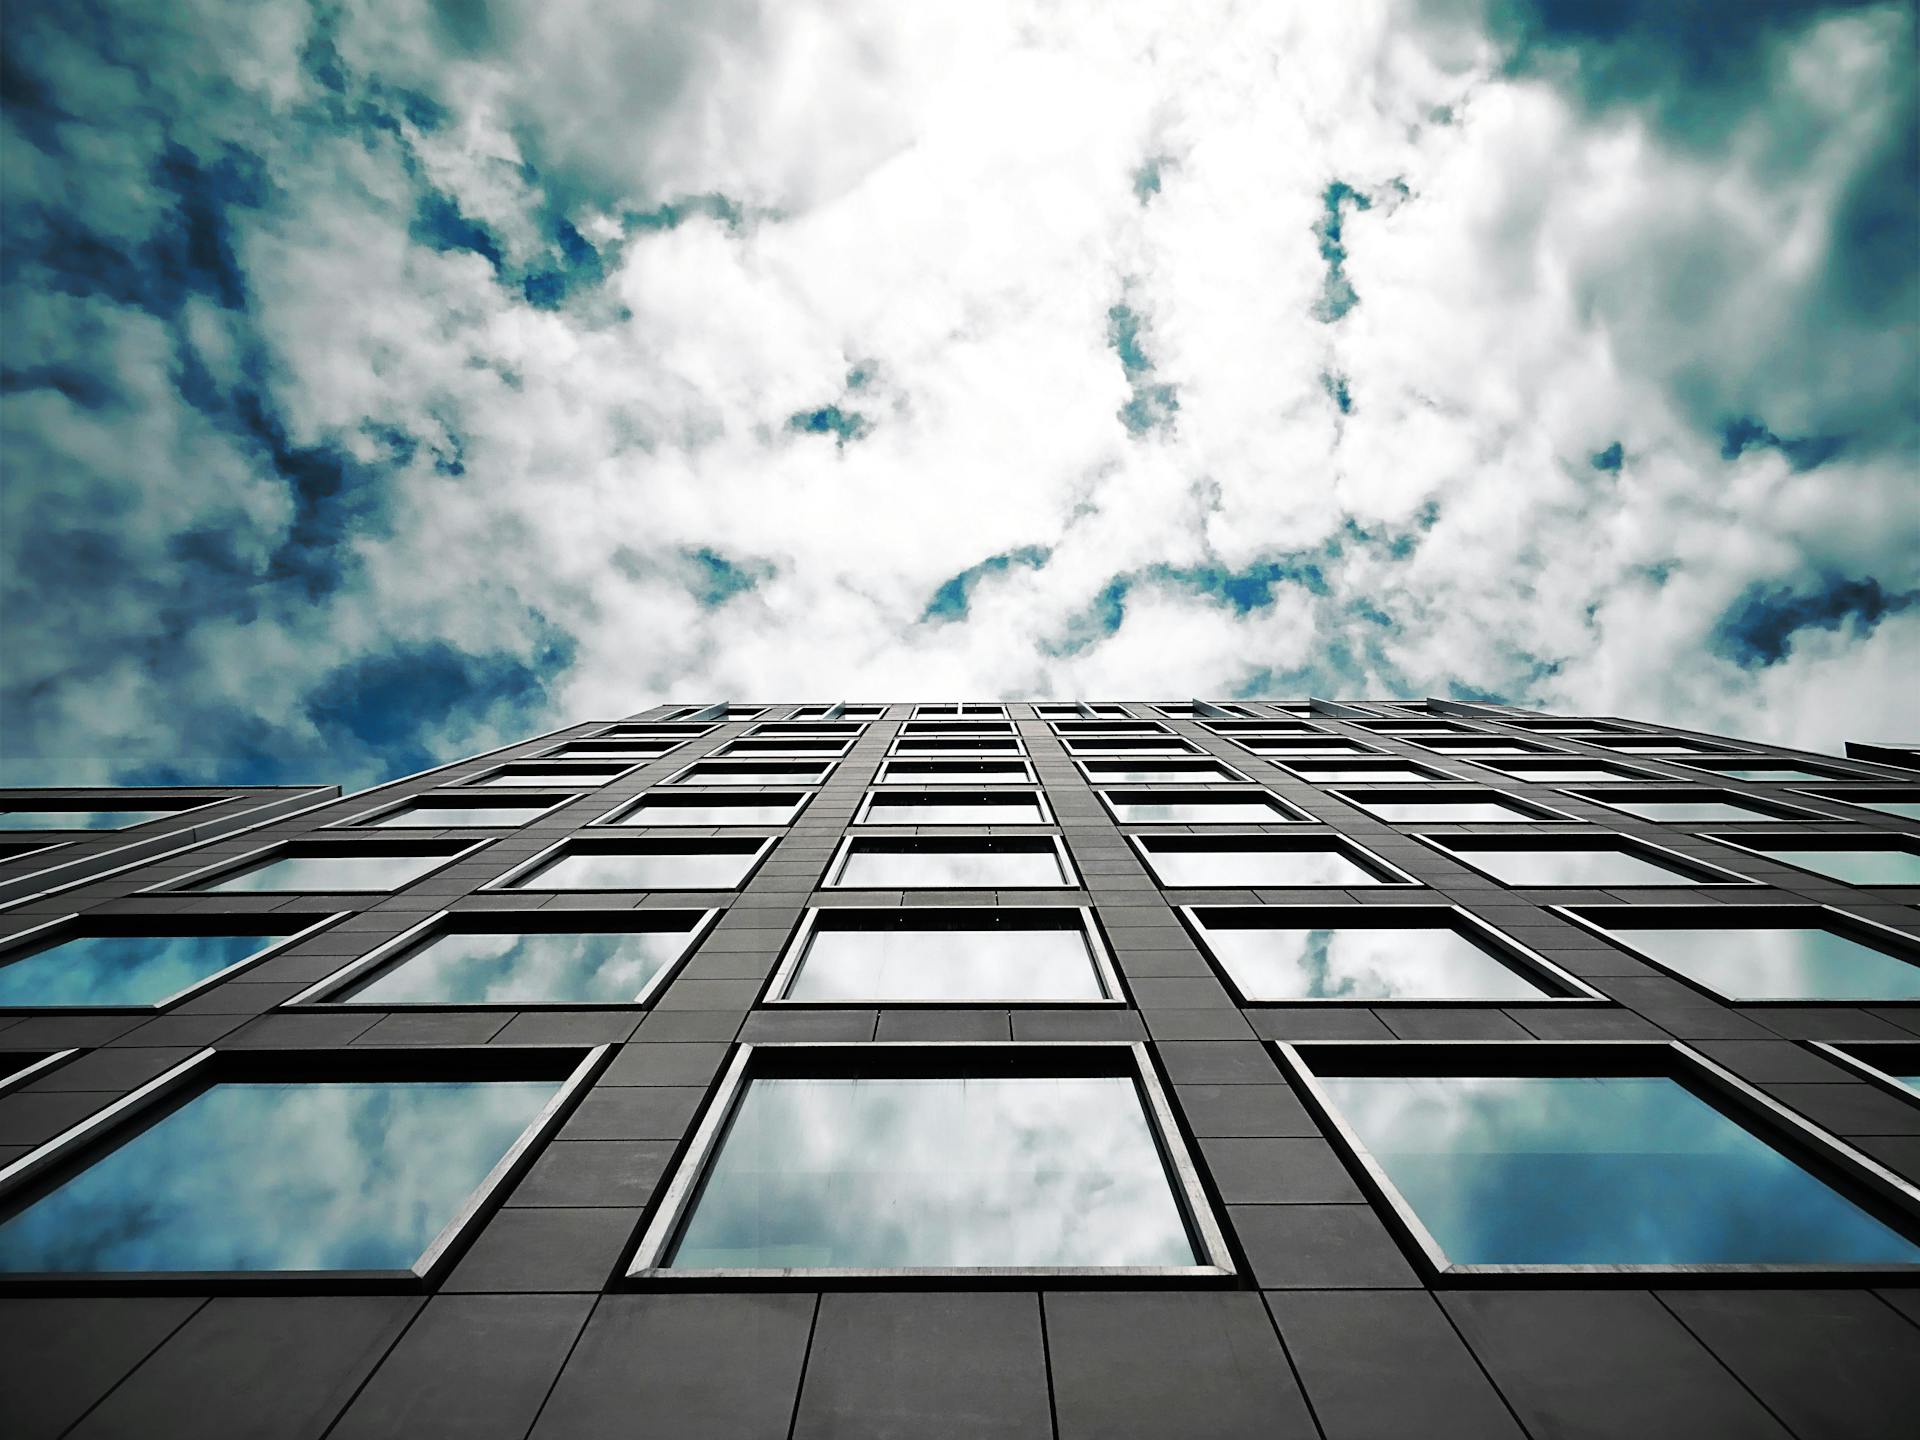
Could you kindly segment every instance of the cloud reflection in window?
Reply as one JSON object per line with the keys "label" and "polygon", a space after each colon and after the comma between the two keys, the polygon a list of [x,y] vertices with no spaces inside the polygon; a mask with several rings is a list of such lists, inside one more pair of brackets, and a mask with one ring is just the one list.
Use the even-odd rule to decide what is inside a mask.
{"label": "cloud reflection in window", "polygon": [[278,935],[146,936],[77,936],[0,964],[0,1007],[152,1006],[282,939]]}
{"label": "cloud reflection in window", "polygon": [[1207,929],[1207,942],[1245,996],[1256,1000],[1317,999],[1540,999],[1546,992],[1459,933],[1446,928],[1356,927],[1309,929],[1223,926]]}
{"label": "cloud reflection in window", "polygon": [[436,937],[375,974],[373,979],[349,994],[331,998],[371,1004],[493,1004],[573,1002],[585,1004],[631,1003],[657,974],[680,957],[688,945],[690,932],[682,930],[626,932],[536,933],[453,933]]}

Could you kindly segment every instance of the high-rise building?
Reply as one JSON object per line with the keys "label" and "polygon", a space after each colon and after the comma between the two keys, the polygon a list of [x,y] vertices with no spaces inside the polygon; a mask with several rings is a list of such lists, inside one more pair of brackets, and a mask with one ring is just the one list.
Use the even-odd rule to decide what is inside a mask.
{"label": "high-rise building", "polygon": [[0,1436],[181,1437],[1112,1437],[1886,1436],[1912,1432],[1920,1400],[1920,778],[1911,749],[1881,743],[1841,759],[1624,720],[1446,701],[680,705],[575,726],[346,797],[333,788],[0,791]]}

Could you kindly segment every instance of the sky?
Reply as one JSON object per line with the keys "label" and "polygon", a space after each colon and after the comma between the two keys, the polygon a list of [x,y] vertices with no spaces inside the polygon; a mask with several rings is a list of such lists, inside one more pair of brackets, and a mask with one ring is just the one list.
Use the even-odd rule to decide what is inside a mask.
{"label": "sky", "polygon": [[0,784],[373,782],[547,728],[669,701],[1450,696],[1653,720],[1820,748],[1909,736],[1920,629],[1920,77],[1913,0],[1394,0],[1326,4],[505,0],[9,0],[0,20]]}

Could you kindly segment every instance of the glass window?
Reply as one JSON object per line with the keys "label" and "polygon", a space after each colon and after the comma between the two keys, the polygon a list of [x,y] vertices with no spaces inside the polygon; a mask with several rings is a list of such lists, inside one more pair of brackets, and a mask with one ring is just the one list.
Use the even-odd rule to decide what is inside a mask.
{"label": "glass window", "polygon": [[895,759],[884,762],[879,777],[879,783],[909,783],[921,785],[974,785],[994,783],[1032,783],[1033,776],[1024,760],[909,760]]}
{"label": "glass window", "polygon": [[1762,783],[1795,783],[1830,780],[1835,777],[1829,773],[1822,773],[1788,765],[1759,765],[1711,766],[1689,766],[1720,777]]}
{"label": "glass window", "polygon": [[405,946],[395,959],[375,967],[361,982],[328,997],[329,1001],[376,1005],[636,1004],[691,946],[700,916],[634,912],[633,921],[662,928],[556,932],[512,930],[479,932],[437,930],[421,943]]}
{"label": "glass window", "polygon": [[1044,824],[1048,818],[1037,794],[1018,792],[953,793],[938,795],[923,795],[905,791],[895,794],[874,794],[863,817],[864,823],[900,825],[953,825]]}
{"label": "glass window", "polygon": [[1920,1261],[1920,1248],[1673,1079],[1661,1076],[1508,1076],[1484,1077],[1355,1076],[1320,1079],[1324,1092],[1454,1265],[1912,1264]]}
{"label": "glass window", "polygon": [[1120,754],[1140,756],[1174,756],[1198,753],[1195,747],[1177,737],[1119,736],[1080,736],[1063,738],[1063,744],[1068,753],[1078,755]]}
{"label": "glass window", "polygon": [[1871,792],[1829,791],[1822,793],[1820,798],[1839,802],[1903,819],[1920,820],[1920,793],[1908,798],[1899,797],[1896,791],[1878,795]]}
{"label": "glass window", "polygon": [[1267,887],[1370,886],[1395,882],[1361,863],[1336,841],[1291,842],[1283,846],[1254,841],[1201,840],[1175,836],[1136,837],[1161,885],[1171,887],[1208,888],[1256,886]]}
{"label": "glass window", "polygon": [[613,823],[628,826],[779,826],[789,824],[805,797],[795,791],[744,796],[716,795],[650,795],[620,814]]}
{"label": "glass window", "polygon": [[1242,782],[1245,778],[1223,765],[1211,762],[1182,763],[1116,762],[1087,761],[1085,765],[1086,772],[1095,782],[1140,784],[1163,783],[1187,784],[1218,781]]}
{"label": "glass window", "polygon": [[1282,916],[1260,919],[1257,912],[1196,911],[1207,945],[1243,995],[1251,1002],[1321,999],[1400,1001],[1443,1000],[1537,1000],[1555,995],[1460,931],[1446,926],[1371,925],[1358,918],[1329,926],[1288,925]]}
{"label": "glass window", "polygon": [[758,860],[763,846],[759,841],[714,840],[705,842],[673,841],[565,842],[551,858],[506,883],[506,888],[529,890],[605,890],[612,891],[733,889],[743,882]]}
{"label": "glass window", "polygon": [[825,739],[790,737],[766,737],[762,738],[745,738],[731,742],[719,752],[722,756],[746,758],[766,756],[837,757],[846,753],[850,742],[839,739]]}
{"label": "glass window", "polygon": [[503,800],[488,804],[467,804],[428,800],[415,801],[358,824],[382,828],[443,828],[462,827],[510,828],[525,824],[553,806],[560,797],[523,801]]}
{"label": "glass window", "polygon": [[1566,784],[1621,780],[1641,779],[1646,777],[1625,769],[1601,765],[1589,766],[1566,766],[1503,764],[1495,768],[1516,780],[1546,784]]}
{"label": "glass window", "polygon": [[459,851],[452,849],[415,852],[330,850],[297,851],[190,884],[185,889],[226,893],[291,892],[381,892],[399,889],[452,860]]}
{"label": "glass window", "polygon": [[1609,748],[1624,752],[1654,754],[1705,754],[1716,753],[1716,747],[1662,737],[1632,737],[1620,738],[1608,737],[1587,742],[1604,745]]}
{"label": "glass window", "polygon": [[0,1008],[154,1006],[280,941],[292,931],[278,930],[269,933],[185,935],[71,934],[0,955]]}
{"label": "glass window", "polygon": [[1341,797],[1383,820],[1400,823],[1448,822],[1507,822],[1540,820],[1542,816],[1535,811],[1494,798],[1438,798],[1408,800],[1354,793]]}
{"label": "glass window", "polygon": [[1312,766],[1296,763],[1285,767],[1312,783],[1353,782],[1380,782],[1387,783],[1428,782],[1455,779],[1438,772],[1410,765],[1394,765]]}
{"label": "glass window", "polygon": [[1920,850],[1904,848],[1896,845],[1848,844],[1830,847],[1780,846],[1758,843],[1750,837],[1743,837],[1741,843],[1773,860],[1853,885],[1880,886],[1920,885]]}
{"label": "glass window", "polygon": [[1570,847],[1527,845],[1496,846],[1464,845],[1455,840],[1444,847],[1460,859],[1511,886],[1592,887],[1724,883],[1734,878],[1703,871],[1697,874],[1677,861],[1656,860],[1621,846],[1599,844]]}
{"label": "glass window", "polygon": [[1305,818],[1272,797],[1258,792],[1140,792],[1106,792],[1106,798],[1120,822],[1135,824],[1269,822],[1297,822]]}
{"label": "glass window", "polygon": [[1655,926],[1597,921],[1608,932],[1668,968],[1725,997],[1744,1000],[1829,1000],[1920,1001],[1920,966],[1896,953],[1892,941],[1878,947],[1819,926]]}
{"label": "glass window", "polygon": [[[128,828],[184,813],[184,808],[149,809],[90,808],[82,809],[0,809],[0,830],[9,831],[45,830],[111,830]],[[207,802],[196,802],[196,807]]]}
{"label": "glass window", "polygon": [[390,1080],[212,1084],[0,1223],[0,1272],[89,1272],[407,1270],[560,1089],[560,1080],[470,1081]]}
{"label": "glass window", "polygon": [[796,764],[703,762],[691,766],[665,783],[692,786],[769,786],[819,783],[832,768],[830,764],[814,762]]}
{"label": "glass window", "polygon": [[1134,1080],[1118,1076],[995,1077],[762,1077],[748,1080],[666,1264],[669,1269],[797,1268],[1184,1267],[1200,1265]]}
{"label": "glass window", "polygon": [[568,743],[542,757],[548,760],[625,760],[636,761],[659,757],[679,747],[677,742],[632,739],[628,740],[595,740]]}
{"label": "glass window", "polygon": [[848,842],[834,885],[849,887],[902,888],[1061,887],[1072,882],[1051,839],[996,838],[975,840],[895,839],[856,839]]}
{"label": "glass window", "polygon": [[1239,738],[1239,743],[1252,752],[1265,756],[1287,756],[1310,757],[1328,755],[1363,755],[1380,753],[1372,747],[1345,740],[1311,741],[1305,738],[1276,737],[1272,738],[1248,736]]}
{"label": "glass window", "polygon": [[561,767],[528,764],[508,767],[469,783],[489,787],[554,787],[593,788],[601,785],[621,774],[627,767],[618,765]]}
{"label": "glass window", "polygon": [[1020,753],[1018,741],[1013,738],[984,737],[978,739],[902,738],[896,742],[895,752],[902,755],[965,757],[979,755],[1007,755]]}
{"label": "glass window", "polygon": [[1074,911],[1049,923],[1007,924],[1005,917],[953,913],[817,912],[812,930],[805,936],[797,967],[781,998],[812,1003],[1025,1002],[1084,1002],[1111,998],[1100,974],[1085,930]]}
{"label": "glass window", "polygon": [[1427,748],[1437,753],[1467,756],[1490,755],[1521,755],[1538,753],[1536,747],[1521,743],[1495,741],[1485,742],[1476,740],[1437,738],[1420,742]]}
{"label": "glass window", "polygon": [[1740,822],[1769,821],[1781,818],[1780,812],[1717,798],[1639,798],[1623,793],[1596,792],[1582,797],[1648,820],[1671,823],[1702,822]]}

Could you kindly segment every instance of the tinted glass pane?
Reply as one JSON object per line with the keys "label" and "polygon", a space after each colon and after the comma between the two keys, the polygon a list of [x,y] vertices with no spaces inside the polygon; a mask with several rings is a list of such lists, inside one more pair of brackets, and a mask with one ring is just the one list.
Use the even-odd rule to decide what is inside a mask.
{"label": "tinted glass pane", "polygon": [[185,812],[170,809],[162,810],[22,810],[0,810],[0,831],[19,831],[49,829],[98,830],[126,828]]}
{"label": "tinted glass pane", "polygon": [[1443,928],[1245,928],[1234,926],[1207,929],[1208,943],[1241,990],[1251,1000],[1280,1000],[1301,998],[1434,999],[1537,999],[1546,992],[1457,932]]}
{"label": "tinted glass pane", "polygon": [[0,1007],[152,1005],[285,938],[278,935],[219,935],[215,936],[98,936],[73,938],[12,960],[0,960]]}
{"label": "tinted glass pane", "polygon": [[624,814],[618,822],[623,825],[652,826],[776,825],[786,823],[794,813],[795,803],[789,799],[763,803],[731,804],[671,804],[656,802],[644,802]]}
{"label": "tinted glass pane", "polygon": [[1917,1094],[1920,1094],[1920,1076],[1905,1075],[1896,1077],[1900,1083]]}
{"label": "tinted glass pane", "polygon": [[1744,822],[1773,820],[1779,817],[1750,807],[1719,800],[1640,800],[1608,796],[1593,797],[1622,811],[1655,821],[1672,822],[1725,821]]}
{"label": "tinted glass pane", "polygon": [[1264,801],[1223,799],[1219,801],[1184,800],[1153,803],[1142,801],[1113,801],[1113,809],[1121,821],[1132,823],[1215,823],[1240,822],[1286,822],[1291,818]]}
{"label": "tinted glass pane", "polygon": [[908,762],[888,764],[884,769],[882,779],[891,782],[907,782],[918,785],[978,785],[982,783],[1021,782],[1028,778],[1024,766],[1020,763],[968,765],[964,764],[951,768],[935,768]]}
{"label": "tinted glass pane", "polygon": [[655,975],[674,962],[685,949],[690,935],[684,931],[448,934],[430,940],[350,993],[331,997],[362,1003],[409,1004],[501,1004],[535,1002],[621,1003],[632,1001]]}
{"label": "tinted glass pane", "polygon": [[1908,800],[1893,799],[1889,800],[1876,800],[1851,797],[1843,794],[1824,797],[1829,799],[1843,801],[1850,805],[1905,819],[1920,820],[1920,799]]}
{"label": "tinted glass pane", "polygon": [[1144,765],[1136,767],[1095,765],[1088,767],[1095,779],[1105,782],[1138,783],[1180,783],[1207,782],[1234,778],[1224,769],[1212,766],[1196,769],[1160,768]]}
{"label": "tinted glass pane", "polygon": [[1454,1264],[1703,1264],[1920,1262],[1920,1249],[1669,1078],[1660,1077],[1352,1078],[1322,1081],[1334,1103]]}
{"label": "tinted glass pane", "polygon": [[512,827],[526,823],[544,810],[547,806],[476,806],[422,804],[408,806],[366,823],[373,826],[401,828],[414,827],[430,828],[463,826]]}
{"label": "tinted glass pane", "polygon": [[812,783],[825,773],[825,766],[780,770],[744,768],[696,767],[674,783],[708,786],[765,786],[800,783]]}
{"label": "tinted glass pane", "polygon": [[1796,782],[1828,780],[1833,777],[1794,767],[1780,766],[1729,767],[1713,767],[1710,773],[1719,776],[1759,782]]}
{"label": "tinted glass pane", "polygon": [[1462,858],[1508,884],[1570,887],[1624,885],[1699,883],[1692,875],[1643,859],[1638,855],[1611,849],[1489,849],[1477,847],[1460,852]]}
{"label": "tinted glass pane", "polygon": [[1920,854],[1889,848],[1815,849],[1776,849],[1768,846],[1764,852],[1778,861],[1852,884],[1869,885],[1920,885]]}
{"label": "tinted glass pane", "polygon": [[1437,777],[1431,773],[1408,766],[1387,766],[1345,769],[1339,768],[1308,768],[1295,767],[1304,778],[1316,783],[1368,781],[1396,783],[1407,782],[1431,782]]}
{"label": "tinted glass pane", "polygon": [[1191,849],[1166,849],[1148,846],[1154,868],[1165,885],[1193,887],[1256,886],[1329,886],[1372,885],[1384,883],[1341,852],[1331,848],[1289,850],[1246,848]]}
{"label": "tinted glass pane", "polygon": [[1559,784],[1619,780],[1633,777],[1626,772],[1600,768],[1563,768],[1512,766],[1502,766],[1502,772],[1518,780],[1549,784]]}
{"label": "tinted glass pane", "polygon": [[530,769],[497,774],[471,783],[481,786],[500,787],[565,786],[575,788],[594,788],[612,778],[612,773],[557,769]]}
{"label": "tinted glass pane", "polygon": [[561,855],[556,860],[513,882],[511,888],[564,890],[571,889],[632,890],[665,889],[726,889],[738,885],[757,858],[751,853],[715,852],[671,853],[630,853],[578,851]]}
{"label": "tinted glass pane", "polygon": [[1078,929],[899,930],[823,929],[814,934],[787,998],[810,1001],[1045,1000],[1092,1000],[1105,998],[1084,937]]}
{"label": "tinted glass pane", "polygon": [[924,888],[928,887],[1057,886],[1066,882],[1053,849],[895,850],[853,845],[848,854],[838,883],[851,886]]}
{"label": "tinted glass pane", "polygon": [[1024,824],[1041,823],[1045,818],[1036,799],[1025,799],[1009,804],[957,801],[946,803],[936,801],[896,802],[883,797],[875,800],[866,817],[867,823],[908,825],[921,824]]}
{"label": "tinted glass pane", "polygon": [[0,1271],[256,1271],[409,1268],[558,1089],[560,1082],[408,1082],[217,1084],[150,1126],[0,1226]]}
{"label": "tinted glass pane", "polygon": [[1920,1000],[1920,967],[1830,931],[1812,928],[1663,928],[1609,927],[1610,932],[1680,973],[1729,997],[1745,999],[1827,999]]}
{"label": "tinted glass pane", "polygon": [[196,885],[195,889],[228,892],[295,891],[384,891],[399,888],[451,859],[449,853],[426,855],[387,854],[293,855],[270,861],[226,878]]}
{"label": "tinted glass pane", "polygon": [[755,1079],[748,1086],[669,1263],[674,1268],[778,1267],[1190,1266],[1197,1263],[1135,1086],[1125,1078]]}
{"label": "tinted glass pane", "polygon": [[1385,801],[1354,795],[1353,800],[1371,813],[1383,819],[1398,822],[1504,822],[1532,820],[1538,817],[1517,807],[1494,801]]}

